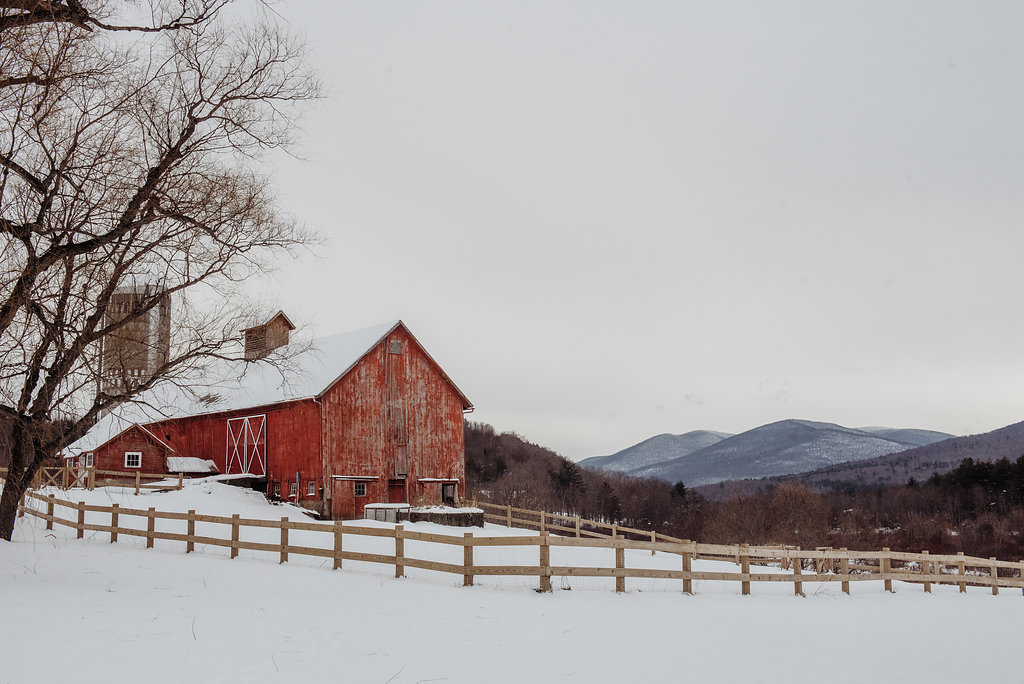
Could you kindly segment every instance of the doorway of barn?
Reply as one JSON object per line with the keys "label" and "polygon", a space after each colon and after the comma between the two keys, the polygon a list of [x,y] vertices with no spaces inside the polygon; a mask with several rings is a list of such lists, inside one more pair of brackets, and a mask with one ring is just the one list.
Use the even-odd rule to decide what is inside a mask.
{"label": "doorway of barn", "polygon": [[405,482],[404,480],[389,480],[388,487],[388,503],[406,503]]}
{"label": "doorway of barn", "polygon": [[456,483],[442,483],[441,488],[441,497],[443,505],[454,506],[456,501]]}

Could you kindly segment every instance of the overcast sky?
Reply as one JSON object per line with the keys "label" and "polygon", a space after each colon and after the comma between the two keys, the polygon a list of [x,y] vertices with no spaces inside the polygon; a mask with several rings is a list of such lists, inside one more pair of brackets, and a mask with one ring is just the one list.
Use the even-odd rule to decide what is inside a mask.
{"label": "overcast sky", "polygon": [[276,8],[309,41],[330,93],[306,121],[302,162],[278,163],[283,203],[328,240],[316,255],[285,265],[266,292],[290,314],[321,336],[401,317],[478,408],[473,417],[574,458],[608,454],[659,433],[707,429],[736,432],[789,417],[860,426],[920,427],[967,435],[1024,420],[1024,229],[1024,4],[1017,2],[827,2],[594,2],[295,2]]}

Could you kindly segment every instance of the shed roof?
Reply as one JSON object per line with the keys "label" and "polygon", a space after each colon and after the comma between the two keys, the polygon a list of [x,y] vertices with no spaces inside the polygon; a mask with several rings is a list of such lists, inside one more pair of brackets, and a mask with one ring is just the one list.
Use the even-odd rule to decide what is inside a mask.
{"label": "shed roof", "polygon": [[[290,359],[286,367],[278,367],[264,362],[223,361],[206,368],[203,378],[195,378],[193,382],[176,384],[165,383],[139,396],[136,402],[124,405],[100,419],[90,431],[65,451],[73,454],[95,449],[133,425],[189,416],[224,412],[290,401],[320,397],[351,370],[359,360],[376,347],[388,335],[401,325],[415,341],[414,337],[402,321],[397,320],[313,341],[309,347]],[[458,395],[465,409],[472,409],[471,403],[417,340],[420,348]]]}

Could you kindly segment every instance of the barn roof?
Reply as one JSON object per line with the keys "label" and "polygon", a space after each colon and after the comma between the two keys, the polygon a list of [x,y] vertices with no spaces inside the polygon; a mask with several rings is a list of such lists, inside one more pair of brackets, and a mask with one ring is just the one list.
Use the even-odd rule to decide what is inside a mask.
{"label": "barn roof", "polygon": [[[70,446],[65,453],[78,453],[95,449],[133,425],[181,417],[223,412],[296,400],[320,397],[351,370],[359,360],[376,347],[392,331],[401,326],[415,339],[402,322],[398,320],[362,329],[314,340],[308,348],[297,354],[282,368],[263,362],[225,361],[205,370],[204,377],[178,386],[166,383],[140,395],[138,403],[125,404],[103,418],[82,438]],[[420,343],[416,341],[426,356],[458,394],[466,409],[473,408],[471,403]]]}

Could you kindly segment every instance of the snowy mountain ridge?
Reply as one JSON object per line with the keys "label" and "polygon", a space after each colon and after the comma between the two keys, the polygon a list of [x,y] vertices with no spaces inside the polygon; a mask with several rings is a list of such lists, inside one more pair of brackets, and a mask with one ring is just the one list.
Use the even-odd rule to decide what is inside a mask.
{"label": "snowy mountain ridge", "polygon": [[761,426],[736,435],[707,431],[696,431],[679,435],[658,435],[608,456],[583,459],[580,465],[643,477],[653,477],[670,481],[682,481],[689,486],[698,486],[736,479],[756,478],[800,473],[842,463],[869,459],[949,439],[954,435],[927,430],[883,427],[849,428],[837,424],[797,419],[789,419]]}

